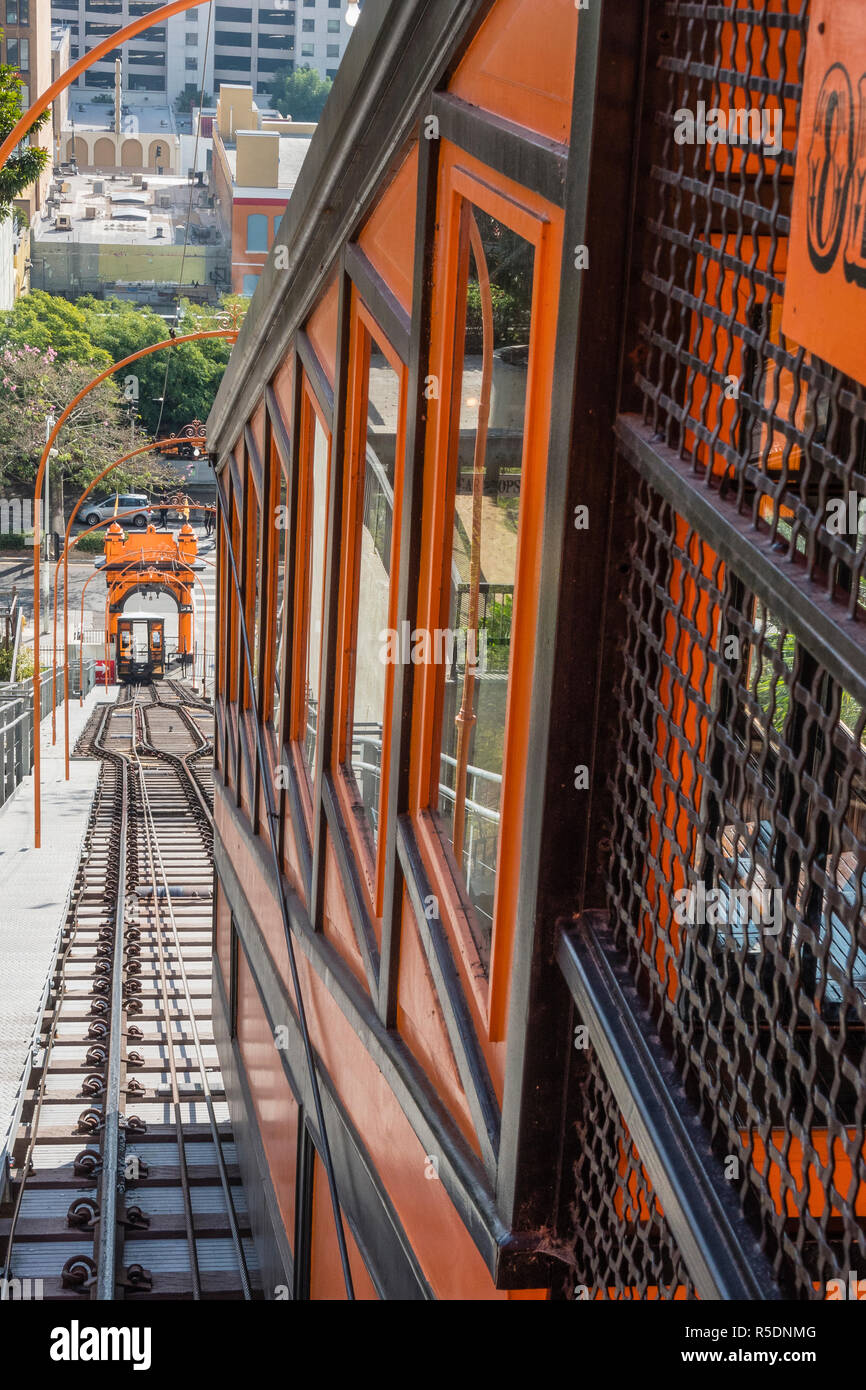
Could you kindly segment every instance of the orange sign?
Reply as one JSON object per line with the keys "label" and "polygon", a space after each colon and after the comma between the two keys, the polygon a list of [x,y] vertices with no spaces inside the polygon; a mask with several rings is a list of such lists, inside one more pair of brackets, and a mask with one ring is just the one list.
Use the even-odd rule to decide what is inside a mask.
{"label": "orange sign", "polygon": [[866,147],[866,5],[863,0],[816,0],[811,7],[794,185],[791,230],[782,324],[785,335],[861,383],[866,383]]}

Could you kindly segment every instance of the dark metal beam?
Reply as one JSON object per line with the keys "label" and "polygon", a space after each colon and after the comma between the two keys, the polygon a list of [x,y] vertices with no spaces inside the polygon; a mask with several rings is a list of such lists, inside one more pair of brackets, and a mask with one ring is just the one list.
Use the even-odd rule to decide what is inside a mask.
{"label": "dark metal beam", "polygon": [[345,268],[361,298],[381,328],[395,352],[404,363],[408,361],[411,327],[411,318],[387,284],[357,244],[348,243],[345,252]]}
{"label": "dark metal beam", "polygon": [[848,618],[844,610],[808,575],[805,568],[784,558],[774,546],[768,532],[755,529],[750,516],[739,513],[734,502],[721,499],[717,490],[710,490],[685,461],[653,434],[637,415],[620,415],[616,425],[616,437],[629,462],[676,510],[734,571],[747,588],[770,603],[775,616],[793,633],[836,681],[862,704],[866,704],[866,625]]}
{"label": "dark metal beam", "polygon": [[556,957],[595,1052],[660,1203],[668,1225],[701,1300],[764,1300],[781,1298],[770,1265],[744,1220],[731,1184],[707,1144],[706,1133],[698,1117],[688,1109],[680,1080],[656,1035],[651,1019],[636,1007],[632,978],[618,961],[610,936],[606,913],[589,912],[560,936]]}
{"label": "dark metal beam", "polygon": [[525,127],[476,107],[449,93],[437,92],[433,99],[433,113],[439,121],[439,136],[455,144],[504,176],[540,195],[556,206],[564,206],[568,156],[568,146],[532,132]]}

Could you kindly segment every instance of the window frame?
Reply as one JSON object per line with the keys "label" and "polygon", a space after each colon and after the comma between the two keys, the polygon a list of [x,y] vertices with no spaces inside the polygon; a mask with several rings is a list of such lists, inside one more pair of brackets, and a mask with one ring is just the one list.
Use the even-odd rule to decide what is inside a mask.
{"label": "window frame", "polygon": [[369,381],[368,375],[371,347],[377,348],[395,374],[399,384],[389,565],[388,628],[396,629],[399,596],[400,544],[409,375],[407,367],[353,284],[351,292],[347,398],[348,404],[345,434],[343,502],[338,597],[335,698],[330,763],[340,807],[356,861],[367,890],[369,908],[376,919],[381,920],[384,908],[386,843],[391,751],[393,744],[393,712],[394,664],[386,663],[378,807],[379,829],[373,855],[358,822],[360,806],[354,781],[347,768],[350,724],[353,720],[356,641],[360,601],[359,568],[366,466],[362,453],[366,446]]}
{"label": "window frame", "polygon": [[458,431],[454,430],[454,392],[459,393],[463,361],[461,267],[461,214],[466,201],[495,218],[534,247],[529,363],[526,387],[520,507],[503,752],[496,881],[488,969],[482,962],[471,924],[473,910],[459,872],[455,873],[434,818],[438,799],[443,691],[439,665],[420,665],[415,675],[408,813],[441,918],[466,967],[466,977],[488,1037],[495,1042],[505,1038],[521,857],[541,561],[554,357],[564,218],[563,211],[532,190],[502,175],[449,141],[443,139],[437,188],[438,244],[435,258],[433,324],[429,370],[439,381],[439,398],[430,402],[425,449],[423,518],[417,626],[431,631],[449,624],[451,539],[456,481]]}
{"label": "window frame", "polygon": [[318,722],[321,697],[317,706],[317,731],[315,757],[312,768],[308,766],[304,750],[306,726],[306,681],[311,549],[312,533],[309,522],[312,503],[311,485],[316,421],[320,425],[327,442],[323,549],[322,598],[322,627],[319,658],[320,698],[327,577],[327,549],[330,520],[330,488],[333,453],[332,430],[317,399],[313,385],[306,371],[299,367],[300,377],[298,399],[297,457],[298,471],[294,521],[292,620],[291,630],[292,648],[289,688],[286,693],[288,706],[288,742],[297,772],[306,827],[311,844],[313,839],[315,782],[319,760],[322,755],[322,728]]}

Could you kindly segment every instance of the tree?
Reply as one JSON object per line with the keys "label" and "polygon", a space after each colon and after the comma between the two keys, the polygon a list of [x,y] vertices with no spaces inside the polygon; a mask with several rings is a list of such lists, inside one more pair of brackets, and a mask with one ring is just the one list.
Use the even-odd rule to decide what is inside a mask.
{"label": "tree", "polygon": [[39,349],[44,352],[51,349],[59,362],[74,362],[92,365],[100,370],[115,359],[100,345],[93,342],[88,318],[78,307],[62,297],[37,290],[16,300],[12,309],[0,315],[0,343],[13,346],[27,346]]}
{"label": "tree", "polygon": [[318,121],[332,86],[332,79],[322,78],[308,64],[294,70],[289,66],[277,71],[267,87],[276,108],[296,121]]}
{"label": "tree", "polygon": [[[22,195],[38,177],[48,161],[49,153],[45,148],[21,143],[0,171],[0,221],[7,220],[14,199]],[[0,65],[0,141],[4,140],[11,132],[23,113],[21,92],[22,80],[17,70],[9,65]],[[44,125],[50,117],[47,110],[28,129],[25,139]]]}
{"label": "tree", "polygon": [[212,95],[208,93],[202,93],[197,85],[192,83],[187,83],[176,98],[174,104],[176,113],[180,115],[190,114],[194,106],[209,107],[213,101]]}
{"label": "tree", "polygon": [[[143,359],[132,369],[138,380],[138,409],[145,429],[160,436],[174,435],[194,419],[206,420],[229,357],[230,345],[227,340],[214,339],[178,346]],[[103,301],[83,296],[75,305],[84,315],[91,340],[108,354],[111,360],[117,361],[147,345],[165,339],[169,332],[165,320],[151,309],[115,299]],[[177,336],[220,326],[225,313],[234,309],[239,323],[248,302],[239,297],[225,297],[219,306],[194,306],[183,299],[178,308]]]}
{"label": "tree", "polygon": [[[93,365],[60,361],[54,350],[24,345],[6,345],[0,352],[0,487],[31,490],[46,436],[46,417],[57,417],[93,375]],[[79,490],[108,463],[139,444],[147,443],[147,435],[139,434],[132,442],[130,423],[120,389],[110,378],[91,391],[72,413],[58,437],[51,467],[53,486],[59,484],[60,495],[51,511],[63,511],[63,484]],[[122,489],[150,486],[166,477],[165,466],[146,455],[112,474],[112,484]]]}

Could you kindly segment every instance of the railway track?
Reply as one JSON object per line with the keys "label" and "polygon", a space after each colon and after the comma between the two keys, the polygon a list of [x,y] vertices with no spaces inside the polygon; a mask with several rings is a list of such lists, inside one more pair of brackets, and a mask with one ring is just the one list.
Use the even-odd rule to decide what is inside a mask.
{"label": "railway track", "polygon": [[212,828],[207,767],[211,750],[209,708],[176,682],[127,688],[87,731],[89,751],[104,760],[43,1025],[38,1063],[32,1070],[11,1157],[10,1198],[0,1210],[1,1295],[17,1280],[41,1280],[41,1297],[57,1299],[241,1299],[255,1296],[252,1247],[211,1026]]}

